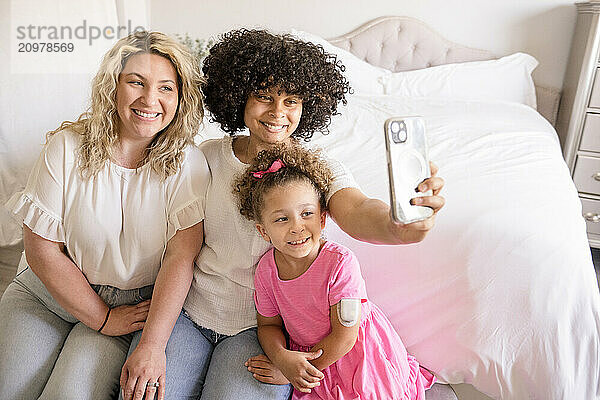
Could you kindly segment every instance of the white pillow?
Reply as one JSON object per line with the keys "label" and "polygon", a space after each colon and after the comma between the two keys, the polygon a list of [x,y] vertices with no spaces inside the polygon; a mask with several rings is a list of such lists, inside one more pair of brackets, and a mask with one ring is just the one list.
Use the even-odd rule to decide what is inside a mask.
{"label": "white pillow", "polygon": [[487,100],[500,100],[525,104],[535,109],[536,105],[535,87],[531,75],[539,62],[533,57],[523,53],[516,53],[508,56],[493,60],[442,65],[425,69],[388,74],[383,77],[385,94],[390,94],[408,97],[426,97],[476,101]]}
{"label": "white pillow", "polygon": [[390,75],[392,71],[374,66],[360,59],[351,53],[332,44],[325,39],[313,34],[306,32],[293,29],[287,33],[303,41],[310,42],[322,46],[326,52],[336,55],[346,68],[344,75],[349,81],[352,88],[356,94],[368,95],[371,94],[380,95],[384,94],[383,80],[385,76]]}

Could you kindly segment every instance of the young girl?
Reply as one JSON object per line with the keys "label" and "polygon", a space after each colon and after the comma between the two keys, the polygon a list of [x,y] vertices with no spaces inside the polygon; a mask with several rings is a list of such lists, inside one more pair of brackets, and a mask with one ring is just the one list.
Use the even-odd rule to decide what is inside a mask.
{"label": "young girl", "polygon": [[[259,340],[267,356],[295,388],[292,399],[307,398],[332,399],[425,399],[424,393],[436,380],[431,373],[420,367],[416,360],[406,352],[401,340],[381,310],[367,299],[365,286],[358,261],[350,250],[338,244],[326,241],[320,236],[326,220],[326,196],[332,176],[331,172],[316,152],[312,152],[297,145],[279,146],[260,152],[255,160],[235,182],[234,191],[239,197],[241,215],[255,221],[259,234],[274,246],[259,261],[255,274],[255,300],[257,315]],[[287,347],[283,331],[283,326],[290,335]],[[317,358],[308,356],[309,352],[317,352]]]}

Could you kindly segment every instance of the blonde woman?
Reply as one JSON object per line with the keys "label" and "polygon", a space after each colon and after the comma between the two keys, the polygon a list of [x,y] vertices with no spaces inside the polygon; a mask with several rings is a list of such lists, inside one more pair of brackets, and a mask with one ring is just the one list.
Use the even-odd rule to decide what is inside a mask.
{"label": "blonde woman", "polygon": [[[151,398],[164,387],[165,346],[192,279],[194,260],[203,241],[204,192],[210,178],[205,158],[192,141],[202,118],[201,79],[196,61],[188,51],[167,36],[156,32],[138,32],[118,41],[106,55],[93,82],[90,109],[75,122],[66,122],[50,134],[23,192],[14,196],[6,205],[22,218],[25,251],[15,278],[0,301],[0,399],[110,399],[118,393],[121,368],[126,358],[133,333],[143,328],[141,343],[152,342],[147,348],[163,348],[162,374],[151,381],[138,382],[137,389]],[[161,288],[150,304],[153,287]]]}

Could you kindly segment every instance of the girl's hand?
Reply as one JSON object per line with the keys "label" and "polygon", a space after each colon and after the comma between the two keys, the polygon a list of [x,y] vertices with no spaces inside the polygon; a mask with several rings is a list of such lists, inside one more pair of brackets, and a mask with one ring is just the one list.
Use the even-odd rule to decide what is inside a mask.
{"label": "girl's hand", "polygon": [[324,378],[323,373],[313,366],[309,361],[318,358],[323,354],[320,348],[317,352],[304,352],[285,350],[278,365],[282,373],[297,390],[304,393],[310,393],[312,388],[320,385],[320,380]]}
{"label": "girl's hand", "polygon": [[[140,343],[124,364],[120,378],[120,385],[123,391],[123,400],[150,400],[154,399],[156,394],[156,399],[163,400],[165,392],[166,358],[165,350],[144,345]],[[158,387],[148,384],[158,382]]]}
{"label": "girl's hand", "polygon": [[283,374],[270,360],[266,355],[261,354],[250,358],[246,361],[245,365],[252,374],[254,378],[263,383],[276,384],[282,385],[290,383],[288,379]]}
{"label": "girl's hand", "polygon": [[108,319],[104,327],[101,331],[102,334],[110,336],[120,336],[139,330],[143,328],[147,317],[150,305],[150,300],[146,300],[135,305],[124,305],[111,309]]}

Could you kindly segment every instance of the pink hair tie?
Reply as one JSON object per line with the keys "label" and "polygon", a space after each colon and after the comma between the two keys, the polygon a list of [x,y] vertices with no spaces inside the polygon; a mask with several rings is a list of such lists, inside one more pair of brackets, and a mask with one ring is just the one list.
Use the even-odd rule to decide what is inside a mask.
{"label": "pink hair tie", "polygon": [[267,170],[254,172],[251,172],[252,176],[258,179],[261,179],[265,174],[272,173],[279,171],[282,167],[285,167],[285,164],[280,160],[282,159],[276,159]]}

